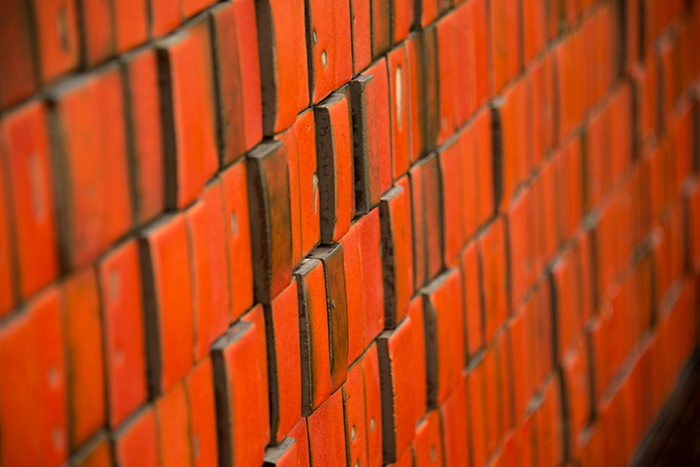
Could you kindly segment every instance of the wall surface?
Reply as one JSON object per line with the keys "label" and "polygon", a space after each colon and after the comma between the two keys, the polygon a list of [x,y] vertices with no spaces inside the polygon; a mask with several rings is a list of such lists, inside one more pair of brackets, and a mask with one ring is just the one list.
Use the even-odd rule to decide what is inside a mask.
{"label": "wall surface", "polygon": [[381,466],[622,466],[631,461],[676,391],[696,352],[700,237],[700,186],[697,180],[700,125],[700,0],[145,0],[0,0],[0,466]]}

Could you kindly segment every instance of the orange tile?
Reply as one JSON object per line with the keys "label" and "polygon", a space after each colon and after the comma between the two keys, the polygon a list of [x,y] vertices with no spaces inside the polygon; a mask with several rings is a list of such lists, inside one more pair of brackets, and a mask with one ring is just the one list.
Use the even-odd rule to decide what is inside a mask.
{"label": "orange tile", "polygon": [[347,298],[348,332],[348,364],[355,362],[365,349],[364,340],[365,333],[364,328],[363,291],[358,228],[357,224],[353,224],[348,233],[341,239],[340,243],[343,249],[343,256],[345,276],[345,290]]}
{"label": "orange tile", "polygon": [[442,427],[444,446],[444,457],[446,465],[469,465],[470,461],[469,448],[469,442],[467,424],[466,375],[460,376],[460,383],[455,387],[455,391],[451,395],[440,408],[440,418]]}
{"label": "orange tile", "polygon": [[415,467],[441,466],[447,460],[443,451],[443,435],[438,410],[433,410],[427,414],[425,419],[417,426],[414,444],[414,459]]}
{"label": "orange tile", "polygon": [[[263,406],[267,401],[263,399],[263,389],[267,384],[267,375],[263,373],[260,363],[257,324],[242,321],[232,327],[225,336],[215,343],[212,351],[215,383],[217,388],[217,392],[221,392],[223,400],[219,410],[219,417],[224,413],[224,423],[219,424],[218,431],[221,442],[219,446],[220,461],[237,465],[260,465],[263,460],[266,442],[265,425],[269,422],[261,417]],[[246,378],[235,378],[241,374],[245,374]]]}
{"label": "orange tile", "polygon": [[0,375],[0,427],[3,433],[3,443],[0,449],[0,461],[5,465],[23,465],[27,463],[38,465],[60,465],[66,460],[68,452],[67,374],[64,365],[64,356],[58,295],[57,289],[52,287],[44,291],[27,304],[26,309],[4,325],[0,331],[0,364],[4,370]]}
{"label": "orange tile", "polygon": [[39,60],[40,76],[42,83],[49,82],[70,71],[77,67],[81,51],[79,38],[78,13],[76,3],[69,0],[53,0],[47,1],[32,0],[31,4],[38,36],[37,45]]}
{"label": "orange tile", "polygon": [[106,423],[105,370],[104,366],[102,324],[96,276],[94,269],[87,269],[71,276],[63,284],[61,296],[62,319],[67,343],[66,352],[68,371],[69,404],[71,420],[70,429],[70,445],[74,449],[82,445]]}
{"label": "orange tile", "polygon": [[30,17],[28,9],[23,4],[9,2],[2,5],[0,12],[5,21],[2,35],[0,35],[0,46],[4,51],[0,60],[0,67],[5,71],[0,79],[0,108],[8,107],[29,96],[34,92],[37,86],[37,76],[35,68],[36,64],[32,59],[33,38],[30,29]]}
{"label": "orange tile", "polygon": [[309,96],[305,15],[305,6],[303,0],[265,0],[256,4],[256,14],[259,40],[260,72],[262,89],[263,113],[263,131],[266,136],[271,136],[288,128],[293,124],[298,113],[309,106]]}
{"label": "orange tile", "polygon": [[352,121],[349,98],[349,93],[337,92],[315,108],[316,133],[318,153],[317,160],[324,162],[318,164],[318,168],[321,234],[321,243],[327,243],[337,242],[348,231],[351,221],[354,216],[354,178],[352,170]]}
{"label": "orange tile", "polygon": [[[73,270],[89,264],[110,245],[127,232],[132,225],[132,208],[128,172],[128,164],[125,122],[121,117],[124,113],[121,75],[115,65],[103,69],[101,73],[75,82],[66,88],[59,89],[53,97],[53,116],[62,129],[57,143],[58,155],[64,176],[58,177],[59,191],[66,202],[61,215],[61,227],[64,237],[66,269]],[[103,154],[105,157],[95,158],[95,153]],[[84,138],[86,134],[95,135],[91,138]]]}
{"label": "orange tile", "polygon": [[108,419],[110,428],[118,427],[137,407],[147,400],[148,392],[146,377],[146,358],[142,296],[142,280],[137,240],[132,240],[120,246],[104,257],[98,264],[98,275],[102,308],[108,390]]}
{"label": "orange tile", "polygon": [[212,25],[218,74],[217,81],[220,104],[218,108],[223,148],[222,160],[224,165],[235,161],[261,141],[263,133],[262,125],[263,111],[257,24],[254,0],[237,0],[231,3],[220,4],[211,9]]}
{"label": "orange tile", "polygon": [[356,75],[366,68],[371,63],[372,55],[372,36],[371,13],[371,0],[351,0],[351,10],[353,14],[352,21],[352,39],[354,63],[354,74]]}
{"label": "orange tile", "polygon": [[6,157],[4,158],[8,184],[8,214],[13,216],[8,224],[14,226],[14,239],[16,243],[16,254],[18,266],[18,279],[21,298],[27,298],[57,277],[60,267],[56,234],[57,228],[55,217],[53,175],[49,147],[46,109],[42,104],[35,102],[20,108],[3,118],[2,126]]}
{"label": "orange tile", "polygon": [[424,297],[421,294],[413,299],[409,307],[408,316],[411,320],[411,327],[413,350],[413,368],[415,383],[415,413],[416,423],[420,420],[427,411],[428,392],[428,388],[426,352],[426,339],[424,319]]}
{"label": "orange tile", "polygon": [[344,413],[345,415],[345,431],[348,455],[350,465],[367,466],[367,432],[365,403],[365,385],[362,361],[358,361],[349,368],[347,380],[342,388]]}
{"label": "orange tile", "polygon": [[135,215],[137,223],[144,224],[163,212],[165,207],[165,174],[163,152],[162,125],[160,110],[161,100],[159,89],[158,60],[155,50],[148,48],[134,54],[124,55],[122,67],[127,93],[127,126],[133,138],[130,149],[133,179]]}
{"label": "orange tile", "polygon": [[347,463],[346,451],[345,430],[342,391],[337,391],[332,395],[312,414],[308,418],[309,449],[313,465],[318,465],[338,466]]}
{"label": "orange tile", "polygon": [[174,30],[180,23],[181,19],[180,2],[176,2],[167,0],[153,0],[150,2],[150,34],[154,37],[162,36]]}
{"label": "orange tile", "polygon": [[175,35],[171,36],[157,44],[161,82],[164,90],[161,94],[167,118],[163,119],[166,178],[166,203],[170,209],[180,209],[191,203],[200,193],[204,185],[215,173],[219,166],[219,157],[217,147],[214,82],[209,24],[203,17]]}
{"label": "orange tile", "polygon": [[188,399],[183,385],[180,381],[155,401],[155,410],[160,458],[164,464],[178,467],[190,465],[192,454],[192,448],[190,443],[189,428]]}
{"label": "orange tile", "polygon": [[231,297],[231,306],[230,321],[234,321],[244,313],[253,303],[253,269],[251,253],[251,245],[248,196],[246,177],[246,166],[244,161],[240,161],[224,171],[220,175],[224,193],[224,221],[228,251],[228,262]]}
{"label": "orange tile", "polygon": [[380,368],[386,379],[387,385],[381,384],[382,400],[389,404],[382,409],[382,420],[384,447],[384,463],[394,463],[410,445],[414,438],[415,430],[415,392],[413,388],[415,384],[415,378],[409,361],[413,359],[413,341],[410,318],[405,318],[394,331],[386,331],[380,335],[377,345]]}
{"label": "orange tile", "polygon": [[483,283],[484,315],[486,332],[485,337],[487,341],[491,339],[496,329],[502,322],[508,314],[508,286],[506,258],[506,240],[505,225],[502,218],[498,218],[495,222],[491,224],[478,240],[478,246],[481,263],[481,270]]}
{"label": "orange tile", "polygon": [[316,259],[306,259],[294,274],[297,283],[299,298],[299,315],[301,358],[302,392],[302,415],[307,416],[317,408],[329,397],[331,392],[330,357],[330,336],[325,278],[322,263]]}
{"label": "orange tile", "polygon": [[250,207],[251,231],[255,293],[256,300],[263,303],[269,303],[271,299],[279,294],[290,282],[292,271],[292,241],[290,195],[286,148],[281,142],[263,142],[246,156]]}
{"label": "orange tile", "polygon": [[341,244],[330,246],[321,246],[311,252],[311,258],[319,259],[323,265],[326,293],[326,303],[328,322],[328,330],[330,365],[330,390],[333,394],[344,382],[347,376],[347,369],[350,363],[348,359],[348,327],[347,296],[344,265],[344,252]]}
{"label": "orange tile", "polygon": [[211,360],[207,357],[194,367],[185,379],[185,389],[188,403],[189,417],[189,433],[192,450],[193,466],[198,467],[218,466],[218,450],[217,425],[214,380]]}
{"label": "orange tile", "polygon": [[478,248],[476,242],[471,242],[466,247],[461,254],[460,265],[464,284],[463,292],[465,296],[465,319],[467,334],[467,349],[469,356],[474,356],[482,346],[484,342],[484,325],[481,312],[482,308],[482,298]]}
{"label": "orange tile", "polygon": [[241,322],[249,322],[255,325],[255,329],[257,348],[257,352],[248,358],[257,358],[256,363],[263,377],[263,384],[259,390],[263,403],[262,408],[260,411],[259,416],[262,420],[265,445],[269,443],[271,438],[270,425],[270,416],[269,405],[263,402],[269,401],[269,390],[268,379],[269,375],[268,366],[266,323],[265,315],[263,306],[259,304],[254,307],[241,318]]}
{"label": "orange tile", "polygon": [[376,126],[378,149],[379,193],[384,193],[392,186],[392,166],[391,155],[392,151],[391,134],[391,107],[390,90],[387,61],[383,58],[374,62],[362,75],[372,75],[374,79],[374,83],[376,100]]}
{"label": "orange tile", "polygon": [[[9,312],[14,306],[17,300],[16,291],[14,265],[14,249],[11,243],[11,235],[10,228],[12,224],[8,211],[9,207],[6,203],[6,199],[3,190],[0,190],[0,317]],[[2,179],[4,166],[0,163],[0,179]],[[4,156],[0,151],[0,157]]]}
{"label": "orange tile", "polygon": [[382,197],[380,208],[380,217],[382,233],[382,244],[386,323],[386,328],[394,328],[406,314],[410,298],[413,293],[413,249],[412,242],[410,194],[405,187],[394,187]]}
{"label": "orange tile", "polygon": [[271,399],[271,436],[273,441],[280,441],[290,432],[301,415],[301,373],[299,320],[297,287],[296,278],[292,283],[265,308],[268,324],[269,333],[272,338],[270,348],[275,350],[269,354],[270,393]]}
{"label": "orange tile", "polygon": [[373,342],[368,348],[362,359],[362,363],[364,374],[366,409],[366,424],[368,464],[371,467],[377,467],[382,465],[383,459],[383,432],[381,379],[377,345]]}
{"label": "orange tile", "polygon": [[121,53],[133,48],[138,45],[142,44],[149,37],[148,12],[148,3],[144,0],[128,0],[121,2],[117,2],[113,4],[114,25],[116,48],[117,52]]}
{"label": "orange tile", "polygon": [[405,46],[401,45],[393,49],[387,56],[391,108],[392,128],[392,172],[394,181],[407,172],[410,162],[410,145],[409,102],[409,87],[407,61],[407,52]]}
{"label": "orange tile", "polygon": [[140,234],[139,242],[142,263],[144,291],[144,307],[149,367],[149,388],[152,395],[158,395],[166,391],[182,378],[191,367],[193,360],[193,339],[192,284],[185,217],[179,213],[161,219]]}
{"label": "orange tile", "polygon": [[154,411],[150,405],[146,405],[143,409],[133,416],[126,424],[119,428],[113,435],[114,452],[115,462],[119,465],[126,467],[155,467],[159,465],[159,450],[156,431],[156,423]]}
{"label": "orange tile", "polygon": [[88,2],[79,2],[82,34],[83,58],[86,66],[91,68],[108,59],[114,55],[116,46],[112,4],[104,0],[95,0]]}
{"label": "orange tile", "polygon": [[384,328],[384,287],[374,286],[383,280],[381,249],[381,234],[379,208],[375,208],[366,215],[360,218],[357,223],[362,281],[362,294],[364,318],[364,345],[366,348]]}

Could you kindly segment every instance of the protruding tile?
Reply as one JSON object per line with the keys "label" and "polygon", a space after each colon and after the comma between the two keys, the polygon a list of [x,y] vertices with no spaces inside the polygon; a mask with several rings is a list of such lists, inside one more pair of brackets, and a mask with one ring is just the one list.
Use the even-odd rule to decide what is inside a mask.
{"label": "protruding tile", "polygon": [[354,213],[353,164],[352,116],[350,111],[347,93],[339,92],[334,94],[315,108],[317,157],[320,197],[321,243],[332,243],[338,241],[348,230]]}
{"label": "protruding tile", "polygon": [[290,283],[292,272],[292,241],[289,180],[286,147],[280,142],[263,142],[247,155],[247,176],[250,206],[251,232],[253,251],[253,265],[255,280],[255,297],[257,302],[268,303]]}
{"label": "protruding tile", "polygon": [[312,251],[311,257],[320,260],[323,265],[327,298],[327,308],[330,354],[330,375],[331,393],[335,392],[347,378],[348,358],[348,317],[344,257],[344,252],[341,243],[330,246],[322,246]]}
{"label": "protruding tile", "polygon": [[361,75],[349,83],[350,88],[353,130],[353,153],[354,173],[355,209],[356,215],[364,215],[379,204],[381,194],[380,181],[380,169],[377,120],[376,91],[375,81],[373,75]]}
{"label": "protruding tile", "polygon": [[393,329],[403,318],[407,311],[410,298],[413,293],[413,252],[410,193],[402,187],[394,187],[382,197],[380,207],[380,216],[382,235],[382,259],[384,275],[384,293],[385,325],[387,329]]}
{"label": "protruding tile", "polygon": [[294,273],[298,289],[301,356],[302,398],[302,415],[306,416],[313,412],[320,404],[330,396],[331,379],[330,372],[331,359],[330,354],[330,336],[325,278],[323,266],[318,259],[306,259]]}
{"label": "protruding tile", "polygon": [[286,437],[280,443],[265,450],[264,461],[263,467],[297,467],[299,464],[297,443],[294,439]]}

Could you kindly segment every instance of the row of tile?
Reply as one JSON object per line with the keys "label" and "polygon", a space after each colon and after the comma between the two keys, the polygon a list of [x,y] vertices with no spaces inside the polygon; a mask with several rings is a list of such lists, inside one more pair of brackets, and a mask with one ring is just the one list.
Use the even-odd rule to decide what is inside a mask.
{"label": "row of tile", "polygon": [[[412,28],[425,28],[465,0],[429,0],[412,3],[405,0],[385,0],[377,3],[366,0],[348,0],[329,6],[322,2],[295,0],[291,4],[274,0],[262,2],[252,12],[253,2],[237,0],[233,4],[242,15],[254,14],[237,21],[238,27],[224,32],[224,44],[238,34],[242,42],[260,43],[262,67],[274,74],[280,97],[292,96],[299,90],[302,109],[308,105],[309,96],[316,103],[326,87],[337,88],[405,38]],[[5,73],[0,84],[0,107],[5,108],[27,98],[40,87],[78,69],[91,69],[109,59],[174,31],[184,22],[219,2],[212,0],[180,0],[176,2],[157,0],[132,0],[128,3],[91,2],[83,3],[70,0],[53,0],[48,4],[27,0],[5,5],[3,9],[7,34],[3,36],[4,51],[0,58]],[[562,9],[558,3],[547,0],[526,3],[521,12],[518,0],[494,2],[490,22],[508,44],[499,55],[504,61],[507,47],[512,70],[531,58],[547,40],[558,35],[560,17],[572,24],[593,1],[569,2]],[[521,47],[515,40],[522,27],[525,40]],[[307,74],[307,49],[313,52],[308,65],[311,75]],[[305,25],[305,14],[310,19],[308,32]],[[280,119],[269,114],[271,124]],[[311,89],[302,90],[299,86],[307,87],[307,80]],[[479,32],[485,39],[485,28]]]}

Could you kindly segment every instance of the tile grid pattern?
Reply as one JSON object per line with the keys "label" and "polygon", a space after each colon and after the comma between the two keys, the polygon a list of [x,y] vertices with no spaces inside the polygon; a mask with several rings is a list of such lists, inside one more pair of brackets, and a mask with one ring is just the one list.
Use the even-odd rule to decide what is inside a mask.
{"label": "tile grid pattern", "polygon": [[700,1],[666,0],[133,0],[21,0],[0,6],[0,465],[144,466],[300,466],[627,465],[668,401],[697,346],[697,289],[700,267],[700,187],[697,176],[700,147]]}

